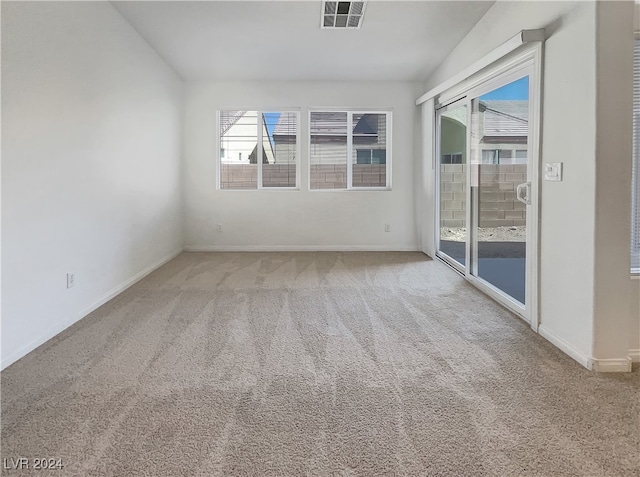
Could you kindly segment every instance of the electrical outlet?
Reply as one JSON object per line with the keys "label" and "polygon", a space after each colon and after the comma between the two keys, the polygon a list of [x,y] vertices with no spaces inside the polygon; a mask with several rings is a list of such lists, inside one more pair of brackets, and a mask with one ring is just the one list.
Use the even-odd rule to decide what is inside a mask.
{"label": "electrical outlet", "polygon": [[391,230],[390,224],[385,224],[384,228],[385,232],[390,232],[390,228]]}
{"label": "electrical outlet", "polygon": [[75,286],[75,273],[67,273],[67,288],[71,288]]}
{"label": "electrical outlet", "polygon": [[216,226],[216,230],[219,232],[222,232],[223,231],[223,227],[222,224],[217,224]]}

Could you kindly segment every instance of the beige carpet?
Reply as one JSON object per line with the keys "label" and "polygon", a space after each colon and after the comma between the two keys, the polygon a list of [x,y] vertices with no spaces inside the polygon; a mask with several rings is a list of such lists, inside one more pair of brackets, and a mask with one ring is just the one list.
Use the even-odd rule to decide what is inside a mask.
{"label": "beige carpet", "polygon": [[220,476],[349,476],[410,475],[443,476],[640,476],[640,373],[605,375],[588,372],[527,328],[526,324],[475,290],[445,266],[418,253],[184,253],[2,373],[2,458],[62,458],[64,471],[5,472],[9,475]]}

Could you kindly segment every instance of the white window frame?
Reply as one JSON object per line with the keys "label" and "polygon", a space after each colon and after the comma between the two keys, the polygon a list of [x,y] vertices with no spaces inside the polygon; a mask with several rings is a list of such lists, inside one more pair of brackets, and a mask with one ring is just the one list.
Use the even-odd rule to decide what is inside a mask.
{"label": "white window frame", "polygon": [[[635,174],[632,174],[632,182],[631,186],[632,190],[631,219],[631,244],[630,249],[631,259],[630,268],[631,276],[636,279],[640,279],[640,268],[636,268],[636,256],[640,254],[640,244],[635,242],[636,236],[636,230],[640,228],[640,224],[636,224],[636,208],[640,206],[640,199],[637,195],[640,190],[640,162],[640,157],[637,156],[640,154],[640,147],[637,143],[638,133],[636,130],[640,125],[635,124],[635,111],[633,111],[633,118],[632,120],[634,125],[633,134],[634,135],[632,157],[633,167]],[[640,31],[634,31],[634,38],[633,54],[634,62],[634,76],[633,80],[635,89],[635,84],[639,80],[635,63],[636,53],[636,49],[640,40]],[[634,100],[635,98],[635,91],[634,92]]]}
{"label": "white window frame", "polygon": [[[364,109],[342,108],[309,108],[307,121],[308,127],[307,137],[308,141],[308,168],[307,172],[309,179],[309,191],[314,192],[358,191],[392,191],[392,133],[393,109]],[[311,135],[311,117],[312,113],[322,113],[324,112],[330,112],[334,113],[339,112],[347,114],[347,184],[347,188],[333,188],[311,189],[311,150],[312,146]],[[373,187],[352,187],[353,161],[353,127],[352,122],[354,114],[386,114],[386,182],[385,186]]]}
{"label": "white window frame", "polygon": [[[277,108],[250,109],[252,108],[224,108],[216,111],[215,137],[217,154],[216,165],[216,190],[228,192],[244,192],[267,191],[299,191],[301,178],[300,144],[301,116],[299,108]],[[221,168],[222,154],[220,131],[220,117],[222,111],[256,111],[258,117],[257,130],[257,158],[262,158],[263,146],[263,139],[262,135],[263,127],[262,119],[264,113],[295,113],[296,117],[296,147],[295,151],[296,183],[294,187],[263,187],[262,180],[262,160],[257,160],[257,187],[254,189],[227,189],[221,187]]]}

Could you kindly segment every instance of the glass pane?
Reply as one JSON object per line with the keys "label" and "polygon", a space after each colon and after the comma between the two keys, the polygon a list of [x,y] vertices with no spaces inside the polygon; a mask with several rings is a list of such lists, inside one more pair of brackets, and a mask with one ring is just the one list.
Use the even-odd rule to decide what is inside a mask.
{"label": "glass pane", "polygon": [[477,268],[476,275],[523,304],[525,303],[526,250],[526,205],[515,197],[518,185],[527,183],[527,149],[529,134],[529,102],[528,95],[529,85],[528,76],[472,100],[472,156],[475,166],[473,180],[474,214],[478,223],[474,238],[474,246],[477,253]]}
{"label": "glass pane", "polygon": [[634,273],[640,272],[640,40],[636,39],[634,43],[634,56],[633,104],[633,154],[632,177],[632,206],[631,239],[631,268]]}
{"label": "glass pane", "polygon": [[358,27],[359,22],[361,17],[359,16],[350,16],[348,22],[348,26],[351,27]]}
{"label": "glass pane", "polygon": [[263,117],[263,148],[267,153],[267,162],[262,165],[262,187],[296,187],[296,166],[297,114],[293,112],[264,112]]}
{"label": "glass pane", "polygon": [[258,115],[256,111],[245,111],[227,110],[220,112],[220,151],[221,155],[220,174],[220,188],[225,189],[257,189],[257,147]]}
{"label": "glass pane", "polygon": [[346,189],[347,185],[347,112],[312,112],[310,118],[310,189]]}
{"label": "glass pane", "polygon": [[467,142],[467,109],[466,104],[448,109],[440,114],[440,151],[439,174],[440,218],[440,251],[464,266],[466,262],[466,242],[467,238],[466,217],[467,162],[466,158]]}
{"label": "glass pane", "polygon": [[337,13],[342,14],[349,14],[350,2],[339,2],[338,4]]}
{"label": "glass pane", "polygon": [[370,114],[352,114],[352,152],[353,156],[352,175],[352,187],[385,187],[387,183],[386,172],[386,114],[368,113]]}
{"label": "glass pane", "polygon": [[353,2],[351,5],[351,14],[354,15],[361,15],[363,10],[364,4],[364,2]]}

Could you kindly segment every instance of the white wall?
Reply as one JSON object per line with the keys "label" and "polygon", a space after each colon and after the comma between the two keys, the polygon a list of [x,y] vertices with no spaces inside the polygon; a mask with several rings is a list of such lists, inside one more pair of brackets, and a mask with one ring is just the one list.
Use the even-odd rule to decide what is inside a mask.
{"label": "white wall", "polygon": [[[414,150],[415,84],[398,82],[219,82],[187,84],[185,115],[185,162],[186,247],[193,250],[258,249],[310,249],[315,250],[334,249],[419,250],[415,221],[414,180]],[[301,191],[216,191],[215,159],[216,111],[222,109],[276,109],[294,107],[301,108]],[[392,191],[309,191],[308,154],[308,107],[393,108],[392,167]],[[391,232],[384,233],[385,223],[391,224]],[[216,232],[216,224],[222,224],[223,232]]]}
{"label": "white wall", "polygon": [[581,1],[517,1],[499,0],[487,12],[477,24],[429,77],[425,83],[425,92],[443,82],[464,69],[515,35],[523,29],[532,29],[545,28],[549,34],[563,25],[562,16],[572,10]]}
{"label": "white wall", "polygon": [[[592,2],[506,2],[498,1],[488,12],[423,86],[426,91],[463,69],[523,29],[545,28],[548,37],[545,46],[542,148],[542,162],[564,162],[564,182],[541,182],[540,333],[587,366],[593,365],[592,358],[620,360],[617,364],[625,360],[629,349],[621,340],[621,333],[605,331],[615,327],[629,333],[631,320],[629,314],[633,299],[629,286],[628,265],[628,214],[608,208],[605,197],[610,192],[617,197],[624,195],[624,181],[615,185],[612,177],[620,177],[625,166],[623,160],[614,161],[611,176],[596,178],[596,167],[607,167],[607,157],[596,153],[596,137],[602,141],[611,130],[602,122],[596,122],[596,94],[608,79],[598,77],[596,67],[596,23],[598,16],[596,4]],[[596,288],[608,280],[610,286],[619,288],[614,301],[596,293]],[[619,105],[631,80],[629,76],[615,84],[624,86],[622,90],[610,93],[609,100]],[[602,55],[612,45],[619,44],[625,32],[623,24],[617,34],[608,27],[607,34],[612,35],[609,44],[598,50]],[[619,231],[612,243],[614,250],[604,252],[606,229]],[[613,134],[617,141],[630,139],[630,132],[624,129]],[[600,259],[606,257],[615,261],[614,269],[607,267]],[[596,210],[600,212],[608,209],[606,221],[601,214],[596,224]],[[628,268],[620,268],[625,256]],[[596,330],[594,323],[606,325]],[[629,124],[630,120],[624,119],[621,124]],[[619,18],[619,11],[612,16]]]}
{"label": "white wall", "polygon": [[595,52],[595,3],[584,3],[562,18],[560,28],[551,35],[545,44],[545,61],[542,142],[542,162],[563,162],[563,182],[543,181],[541,185],[540,332],[554,339],[561,340],[583,360],[592,356],[593,336],[594,267],[595,193],[595,139],[596,129],[595,106],[596,85]]}
{"label": "white wall", "polygon": [[[10,364],[78,319],[132,279],[177,252],[182,244],[180,182],[182,82],[107,2],[2,2],[2,276],[2,368]],[[66,272],[76,273],[76,287],[66,290]]]}

